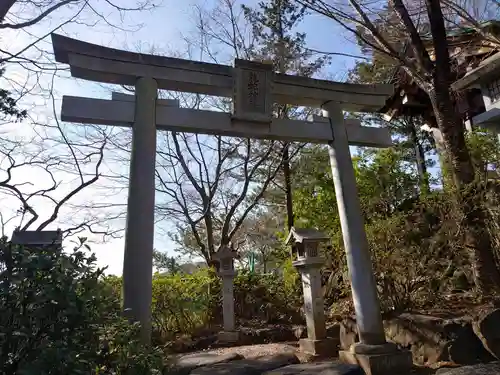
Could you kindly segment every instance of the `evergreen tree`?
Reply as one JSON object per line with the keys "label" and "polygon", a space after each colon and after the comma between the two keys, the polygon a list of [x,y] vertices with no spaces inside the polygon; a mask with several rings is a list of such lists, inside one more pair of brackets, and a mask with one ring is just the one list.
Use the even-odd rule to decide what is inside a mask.
{"label": "evergreen tree", "polygon": [[[385,121],[381,114],[374,113],[372,114],[364,114],[359,116],[363,122],[384,126],[389,128],[393,136],[395,145],[400,151],[401,157],[406,161],[413,164],[419,179],[420,190],[421,194],[426,194],[430,192],[430,177],[428,171],[428,167],[434,166],[434,161],[426,158],[426,155],[435,154],[435,147],[431,134],[420,129],[424,124],[422,116],[413,116],[409,115],[401,116],[389,122]],[[375,51],[372,51],[372,61],[368,62],[357,62],[353,69],[349,73],[349,82],[369,84],[384,83],[388,81],[396,68]],[[363,48],[363,42],[360,43]]]}
{"label": "evergreen tree", "polygon": [[[306,34],[296,31],[305,14],[305,8],[293,1],[285,0],[262,0],[255,9],[243,5],[246,18],[251,22],[256,43],[253,49],[253,57],[257,60],[272,62],[275,71],[284,74],[294,74],[307,77],[311,77],[327,64],[330,59],[326,56],[314,57],[312,52],[306,48]],[[288,230],[294,225],[294,218],[292,200],[292,172],[290,167],[291,151],[292,147],[303,147],[287,142],[282,142],[281,158],[284,160],[280,179],[277,183],[278,187],[285,194]],[[308,115],[304,111],[289,105],[274,105],[275,117],[287,119],[300,118]],[[277,195],[282,197],[282,192]]]}

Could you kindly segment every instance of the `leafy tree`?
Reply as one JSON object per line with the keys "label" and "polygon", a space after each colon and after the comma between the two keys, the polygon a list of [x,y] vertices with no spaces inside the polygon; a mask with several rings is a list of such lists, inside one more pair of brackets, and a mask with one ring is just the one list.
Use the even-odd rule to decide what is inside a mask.
{"label": "leafy tree", "polygon": [[[385,4],[375,3],[366,4],[358,0],[350,0],[352,13],[336,3],[332,3],[321,0],[296,0],[299,4],[303,5],[330,18],[352,32],[364,42],[398,66],[407,78],[413,82],[427,95],[432,111],[428,121],[441,132],[451,175],[456,189],[455,200],[463,218],[464,237],[474,271],[476,285],[486,296],[500,290],[500,273],[496,266],[493,251],[493,237],[484,224],[488,221],[488,211],[478,196],[475,184],[476,174],[471,156],[466,144],[462,120],[456,109],[456,97],[450,88],[458,73],[451,64],[449,43],[447,35],[448,20],[467,20],[471,18],[456,11],[453,1],[427,0],[421,3],[406,3],[401,0],[392,0],[389,4],[392,11],[387,15]],[[429,31],[425,41],[421,33],[421,24]],[[481,33],[481,28],[473,24],[471,25]],[[455,9],[455,14],[447,14],[450,9]],[[391,24],[395,28],[389,29],[386,24]],[[355,30],[351,24],[360,26]]]}
{"label": "leafy tree", "polygon": [[312,146],[303,151],[294,164],[296,188],[294,202],[298,222],[307,227],[316,227],[333,235],[340,230],[340,223],[337,208],[334,188],[331,177],[331,168],[329,162],[328,154],[323,146]]}
{"label": "leafy tree", "polygon": [[[428,168],[433,166],[434,162],[426,157],[426,155],[435,153],[435,149],[433,140],[429,133],[421,130],[424,123],[422,116],[414,115],[407,115],[396,118],[386,122],[381,114],[376,113],[371,114],[357,114],[355,115],[368,124],[377,124],[389,128],[392,134],[394,144],[402,154],[403,158],[407,161],[415,164],[417,174],[418,174],[421,193],[426,194],[430,193],[430,176],[428,172]],[[391,79],[394,74],[395,67],[383,59],[384,56],[372,50],[372,61],[358,61],[349,73],[349,82],[369,84],[384,83]],[[359,41],[362,47],[367,45]]]}
{"label": "leafy tree", "polygon": [[279,233],[283,228],[283,224],[282,215],[276,213],[271,210],[261,209],[247,219],[240,232],[238,241],[241,245],[238,249],[241,258],[245,258],[248,262],[250,257],[254,257],[256,268],[265,273],[277,262],[281,260],[281,250],[283,243],[281,238],[279,238]]}
{"label": "leafy tree", "polygon": [[181,267],[176,258],[177,257],[169,256],[164,252],[159,251],[154,249],[153,254],[153,265],[158,271],[172,274],[177,273],[181,271]]}
{"label": "leafy tree", "polygon": [[395,149],[383,149],[376,152],[373,156],[369,153],[362,153],[358,156],[356,161],[357,167],[357,181],[361,203],[368,221],[373,221],[379,218],[387,218],[391,216],[396,212],[408,201],[414,200],[418,195],[418,181],[413,170],[403,158],[403,154]]}
{"label": "leafy tree", "polygon": [[[418,196],[417,178],[409,163],[404,160],[402,153],[395,149],[385,149],[376,151],[368,150],[352,158],[357,181],[359,198],[366,222],[370,223],[382,218],[386,218],[403,209]],[[328,156],[323,146],[314,146],[301,154],[294,166],[297,178],[297,185],[294,202],[296,209],[297,219],[303,222],[305,226],[317,227],[329,233],[337,251],[332,257],[343,257],[341,250],[342,246],[340,222],[338,216],[334,186],[331,182],[331,169]],[[337,264],[340,259],[335,259],[332,263]]]}

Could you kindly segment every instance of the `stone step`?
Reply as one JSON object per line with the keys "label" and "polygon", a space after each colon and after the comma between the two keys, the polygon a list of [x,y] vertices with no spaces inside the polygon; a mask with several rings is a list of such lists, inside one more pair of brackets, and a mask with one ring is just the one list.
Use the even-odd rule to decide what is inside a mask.
{"label": "stone step", "polygon": [[207,366],[236,360],[240,360],[244,358],[240,354],[234,353],[219,354],[211,352],[203,352],[199,353],[195,353],[184,355],[178,358],[174,361],[175,371],[174,370],[175,375],[186,375],[190,374],[193,370],[199,367]]}
{"label": "stone step", "polygon": [[232,353],[223,355],[218,355],[214,353],[195,353],[197,354],[188,355],[181,357],[177,362],[178,371],[174,374],[207,375],[364,375],[363,370],[359,366],[340,363],[336,361],[328,361],[313,363],[301,363],[296,355],[292,353],[284,353],[253,358],[241,359],[240,355]]}
{"label": "stone step", "polygon": [[290,365],[270,371],[264,373],[263,375],[365,375],[363,370],[359,366],[339,363],[338,362],[328,361],[329,362],[313,363],[307,363]]}
{"label": "stone step", "polygon": [[449,369],[444,368],[437,370],[436,375],[496,375],[500,374],[500,362],[492,362],[494,363],[472,365]]}
{"label": "stone step", "polygon": [[293,364],[299,364],[299,359],[292,353],[284,353],[273,355],[265,356],[249,359],[235,360],[223,363],[219,363],[196,368],[189,374],[194,375],[260,375],[273,370]]}

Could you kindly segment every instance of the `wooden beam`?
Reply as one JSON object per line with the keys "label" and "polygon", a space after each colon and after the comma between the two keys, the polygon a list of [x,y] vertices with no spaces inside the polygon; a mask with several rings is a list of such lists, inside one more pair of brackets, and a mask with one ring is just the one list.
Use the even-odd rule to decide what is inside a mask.
{"label": "wooden beam", "polygon": [[231,66],[169,57],[126,51],[102,46],[67,37],[59,34],[52,33],[51,37],[56,61],[67,64],[69,64],[69,54],[73,53],[105,59],[135,63],[145,64],[163,67],[177,68],[182,70],[201,71],[212,74],[218,74],[227,75],[231,74]]}
{"label": "wooden beam", "polygon": [[[122,101],[135,102],[135,95],[133,94],[129,94],[118,92],[112,92],[112,100]],[[180,103],[178,99],[157,99],[156,102],[157,105],[169,106],[174,107],[179,107]]]}
{"label": "wooden beam", "polygon": [[[213,134],[236,137],[283,140],[290,141],[317,143],[328,143],[332,138],[332,134],[328,119],[323,119],[316,121],[302,121],[296,120],[274,119],[271,124],[261,124],[253,122],[234,121],[229,113],[181,108],[157,104],[156,122],[159,130]],[[64,96],[62,106],[61,117],[63,121],[91,124],[129,126],[133,123],[135,109],[133,103],[129,101],[109,100]],[[386,128],[362,127],[357,120],[346,120],[349,143],[357,146],[388,147],[392,145],[390,135]]]}
{"label": "wooden beam", "polygon": [[[393,146],[392,140],[388,129],[384,127],[375,127],[361,126],[360,120],[356,119],[345,119],[344,122],[347,132],[349,144],[359,146],[383,148]],[[321,123],[329,126],[329,119],[322,116],[312,115],[309,120],[314,123]]]}
{"label": "wooden beam", "polygon": [[328,88],[327,86],[321,87],[295,85],[290,78],[288,83],[273,83],[273,93],[275,101],[279,103],[320,108],[325,102],[332,101],[340,103],[341,107],[347,111],[366,112],[371,112],[376,111],[383,107],[388,96],[353,92],[353,89],[347,91],[347,86],[341,83],[335,82],[331,82],[332,85]]}
{"label": "wooden beam", "polygon": [[61,111],[61,120],[64,121],[79,123],[104,125],[121,126],[129,127],[133,124],[135,113],[135,107],[132,103],[125,101],[94,99],[69,96],[63,96]]}
{"label": "wooden beam", "polygon": [[209,95],[228,97],[232,95],[232,90],[233,80],[231,75],[216,75],[209,73],[139,63],[135,63],[105,59],[77,54],[69,53],[68,58],[71,69],[72,76],[83,79],[92,81],[133,86],[138,77],[150,77],[155,79],[158,83],[158,88],[168,90],[183,92],[190,92]]}
{"label": "wooden beam", "polygon": [[[157,80],[159,89],[226,97],[232,97],[234,92],[233,85],[233,77],[234,67],[214,64],[122,51],[83,42],[52,33],[53,46],[56,60],[70,65],[72,76],[93,81],[126,85],[133,85],[138,77],[149,77]],[[340,103],[343,109],[351,111],[377,111],[384,105],[386,100],[393,92],[393,84],[370,85],[350,84],[283,74],[273,74],[273,100],[278,103],[304,106],[321,107],[325,102],[332,101]]]}

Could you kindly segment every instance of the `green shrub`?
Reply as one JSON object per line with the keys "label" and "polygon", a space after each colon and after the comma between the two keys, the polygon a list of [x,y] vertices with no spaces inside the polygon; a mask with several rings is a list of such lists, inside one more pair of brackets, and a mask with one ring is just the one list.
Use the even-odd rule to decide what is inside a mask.
{"label": "green shrub", "polygon": [[0,243],[0,338],[0,373],[7,375],[25,375],[114,374],[153,374],[163,370],[158,350],[146,348],[137,341],[137,326],[130,325],[121,318],[118,298],[109,287],[111,283],[103,283],[101,279],[103,270],[96,268],[94,255],[88,257],[78,247],[68,254],[57,248],[33,249],[9,244],[3,239]]}
{"label": "green shrub", "polygon": [[270,323],[274,323],[296,319],[301,305],[301,296],[298,292],[295,278],[298,274],[293,275],[288,268],[283,276],[276,274],[262,274],[252,273],[246,270],[240,271],[235,279],[234,294],[236,316],[241,319],[259,319]]}
{"label": "green shrub", "polygon": [[[371,221],[365,225],[382,310],[386,312],[423,308],[439,302],[436,298],[440,293],[453,288],[453,271],[459,270],[469,274],[470,264],[464,248],[461,227],[456,224],[460,222],[452,203],[452,199],[446,194],[439,192],[430,195],[387,217],[381,217]],[[331,288],[345,293],[336,293],[329,291],[327,300],[335,311],[338,299],[350,296],[350,287],[342,244],[330,254],[331,269],[335,281]]]}
{"label": "green shrub", "polygon": [[178,273],[162,275],[155,275],[153,279],[153,297],[152,306],[153,322],[155,333],[165,340],[171,338],[175,335],[181,333],[191,333],[198,328],[207,325],[211,318],[212,293],[213,277],[209,269],[202,269],[192,274],[184,274]]}
{"label": "green shrub", "polygon": [[467,263],[461,235],[450,199],[445,194],[439,194],[422,200],[407,211],[396,213],[388,218],[375,221],[366,226],[382,307],[386,311],[417,308],[434,303],[437,295],[452,285],[446,271],[452,263],[455,268],[467,267]]}
{"label": "green shrub", "polygon": [[[181,335],[193,335],[201,329],[222,324],[222,309],[221,280],[212,269],[204,268],[199,270],[192,274],[179,273],[165,274],[155,274],[153,278],[153,295],[152,306],[153,336],[156,343],[163,343],[172,340]],[[268,322],[286,322],[299,319],[298,315],[302,302],[301,286],[298,274],[289,262],[284,264],[283,275],[249,273],[247,270],[240,270],[234,281],[235,312],[237,319],[247,320],[256,319]],[[106,290],[112,290],[115,295],[119,296],[118,292],[121,286],[121,278],[109,277],[105,279]]]}

